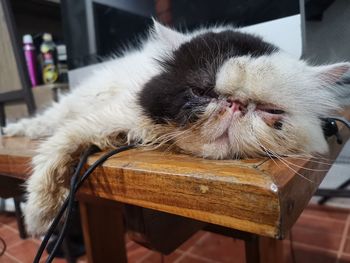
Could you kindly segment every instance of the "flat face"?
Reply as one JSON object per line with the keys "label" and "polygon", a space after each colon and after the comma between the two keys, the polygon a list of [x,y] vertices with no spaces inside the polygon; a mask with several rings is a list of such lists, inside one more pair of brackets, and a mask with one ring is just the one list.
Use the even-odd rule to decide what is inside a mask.
{"label": "flat face", "polygon": [[314,153],[323,153],[327,151],[327,144],[323,135],[320,118],[338,108],[338,103],[334,93],[325,86],[333,83],[332,78],[347,71],[349,65],[341,65],[323,70],[309,66],[304,62],[290,57],[274,46],[255,36],[237,31],[231,28],[215,28],[199,32],[190,36],[182,36],[177,32],[171,36],[171,31],[161,33],[169,42],[179,43],[158,62],[163,72],[151,79],[143,88],[139,95],[139,101],[144,113],[157,127],[162,127],[164,140],[171,142],[185,152],[208,158],[220,159],[265,156],[275,157],[301,155],[305,156]]}
{"label": "flat face", "polygon": [[[165,123],[169,120],[174,121],[179,124],[186,124],[187,121],[193,121],[208,103],[211,98],[218,98],[220,94],[215,90],[217,79],[217,75],[220,69],[229,58],[250,55],[248,56],[256,57],[264,55],[269,55],[278,49],[272,45],[264,42],[259,38],[230,30],[217,33],[205,33],[180,46],[170,57],[161,62],[165,72],[153,79],[144,89],[141,95],[140,102],[149,116],[158,123]],[[198,110],[198,114],[193,114],[193,109]]]}

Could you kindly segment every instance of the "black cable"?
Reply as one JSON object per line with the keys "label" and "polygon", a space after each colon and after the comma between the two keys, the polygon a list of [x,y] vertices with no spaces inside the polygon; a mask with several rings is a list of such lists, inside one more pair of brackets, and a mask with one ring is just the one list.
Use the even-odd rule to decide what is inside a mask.
{"label": "black cable", "polygon": [[45,236],[38,250],[35,258],[33,263],[39,263],[40,259],[47,244],[63,215],[66,209],[68,209],[63,227],[61,230],[58,238],[51,253],[45,263],[49,263],[53,260],[58,248],[59,248],[68,229],[69,220],[73,206],[75,198],[75,194],[81,185],[94,170],[111,156],[124,151],[134,148],[137,145],[131,144],[129,145],[123,146],[113,150],[107,153],[102,156],[90,166],[84,174],[79,181],[79,175],[85,164],[87,160],[88,156],[97,151],[98,148],[95,146],[90,147],[82,156],[80,160],[76,170],[71,180],[71,188],[69,195],[65,200],[60,210],[56,216]]}
{"label": "black cable", "polygon": [[7,247],[6,243],[4,239],[0,237],[0,243],[2,243],[3,247],[0,252],[0,256],[2,256],[5,252],[7,248]]}

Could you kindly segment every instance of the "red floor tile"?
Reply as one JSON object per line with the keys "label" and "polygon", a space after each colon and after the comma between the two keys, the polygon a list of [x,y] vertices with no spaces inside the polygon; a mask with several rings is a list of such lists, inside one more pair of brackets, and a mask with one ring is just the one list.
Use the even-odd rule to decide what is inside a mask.
{"label": "red floor tile", "polygon": [[159,253],[155,252],[150,255],[141,262],[144,263],[171,263],[180,258],[183,254],[180,252],[176,251],[170,254],[171,255],[165,256],[163,254],[163,262],[162,259],[162,255]]}
{"label": "red floor tile", "polygon": [[341,256],[341,257],[338,263],[350,263],[350,255],[348,256],[349,255],[343,256],[345,255]]}
{"label": "red floor tile", "polygon": [[330,207],[317,205],[311,204],[303,211],[302,215],[307,216],[314,217],[316,220],[321,219],[332,219],[341,220],[345,221],[347,218],[349,214],[349,210],[347,209],[343,209]]}
{"label": "red floor tile", "polygon": [[17,244],[7,249],[7,253],[14,257],[23,263],[31,263],[33,260],[37,252],[38,246],[38,244],[37,244],[31,240],[23,240],[25,241],[21,241]]}
{"label": "red floor tile", "polygon": [[0,215],[0,223],[5,224],[10,224],[16,222],[16,217],[15,219],[14,213],[8,212],[1,212]]}
{"label": "red floor tile", "polygon": [[208,232],[203,231],[199,231],[195,234],[188,240],[179,247],[178,250],[185,251],[186,251],[190,248],[199,240]]}
{"label": "red floor tile", "polygon": [[178,259],[179,258],[183,255],[183,253],[178,251],[176,251],[170,254],[171,255],[164,256],[164,263],[171,263]]}
{"label": "red floor tile", "polygon": [[[322,250],[315,250],[315,249],[294,244],[294,248],[295,262],[300,263],[336,263],[337,261],[337,253],[335,252],[330,252]],[[291,258],[289,258],[287,262],[292,263]]]}
{"label": "red floor tile", "polygon": [[191,254],[199,256],[205,258],[221,262],[231,262],[235,259],[235,262],[244,262],[245,258],[244,249],[244,245],[243,241],[238,240],[231,238],[222,236],[217,234],[209,233],[208,237],[201,242],[198,242],[194,244],[192,249],[190,250]]}
{"label": "red floor tile", "polygon": [[18,261],[9,256],[5,254],[6,255],[1,256],[0,258],[0,262],[3,263],[18,263]]}
{"label": "red floor tile", "polygon": [[308,217],[303,214],[299,217],[299,218],[294,226],[295,227],[305,228],[305,230],[310,231],[314,231],[316,235],[327,233],[331,233],[337,235],[342,235],[345,228],[345,222],[347,221],[341,221],[339,220],[319,218],[317,219],[312,217]]}
{"label": "red floor tile", "polygon": [[17,231],[15,231],[11,228],[10,228],[5,225],[1,225],[0,228],[0,236],[6,243],[7,248],[8,248],[21,241],[21,240]]}
{"label": "red floor tile", "polygon": [[346,253],[348,253],[350,256],[350,238],[347,238],[344,248],[343,252]]}
{"label": "red floor tile", "polygon": [[128,249],[127,252],[128,263],[137,263],[143,258],[150,253],[150,250],[139,245],[135,243],[132,248]]}
{"label": "red floor tile", "polygon": [[[221,261],[215,261],[211,259],[209,259],[198,257],[191,255],[187,255],[189,256],[186,256],[179,261],[179,263],[217,263]],[[230,261],[232,262],[236,262],[238,263],[238,261]]]}
{"label": "red floor tile", "polygon": [[301,227],[296,226],[292,228],[293,241],[296,243],[306,244],[323,249],[337,251],[339,248],[342,237],[342,236],[338,234],[338,235],[333,234],[331,231],[323,232],[318,232]]}

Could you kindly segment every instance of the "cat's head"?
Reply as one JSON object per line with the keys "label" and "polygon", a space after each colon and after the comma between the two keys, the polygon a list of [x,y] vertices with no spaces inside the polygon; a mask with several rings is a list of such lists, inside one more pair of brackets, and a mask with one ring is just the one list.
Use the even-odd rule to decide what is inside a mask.
{"label": "cat's head", "polygon": [[201,30],[191,34],[182,34],[158,24],[155,28],[155,36],[169,46],[169,52],[165,54],[159,63],[163,69],[161,73],[150,80],[141,91],[139,100],[145,115],[160,129],[162,141],[169,140],[183,150],[196,155],[212,158],[252,157],[271,154],[285,155],[326,152],[328,147],[322,131],[321,117],[328,116],[341,107],[340,99],[347,91],[337,84],[350,67],[350,63],[341,63],[324,66],[311,66],[303,61],[290,57],[282,51],[258,37],[240,32],[230,27]]}

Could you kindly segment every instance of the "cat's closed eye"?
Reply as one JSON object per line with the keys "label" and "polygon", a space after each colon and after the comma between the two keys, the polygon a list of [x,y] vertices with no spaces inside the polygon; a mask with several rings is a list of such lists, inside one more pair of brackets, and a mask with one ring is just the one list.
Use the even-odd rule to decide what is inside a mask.
{"label": "cat's closed eye", "polygon": [[285,111],[278,109],[265,109],[264,111],[271,114],[276,114],[276,115],[280,114],[284,114],[285,112]]}
{"label": "cat's closed eye", "polygon": [[190,88],[190,91],[192,95],[197,96],[203,96],[205,94],[205,90],[201,88],[197,87],[194,87]]}
{"label": "cat's closed eye", "polygon": [[286,113],[285,110],[284,110],[280,107],[279,106],[268,103],[264,103],[260,104],[258,103],[256,107],[256,110],[266,113],[276,115],[281,115]]}
{"label": "cat's closed eye", "polygon": [[198,97],[202,97],[202,96],[214,98],[218,97],[218,94],[212,89],[214,88],[205,88],[207,89],[196,87],[191,87],[190,90],[191,94]]}

